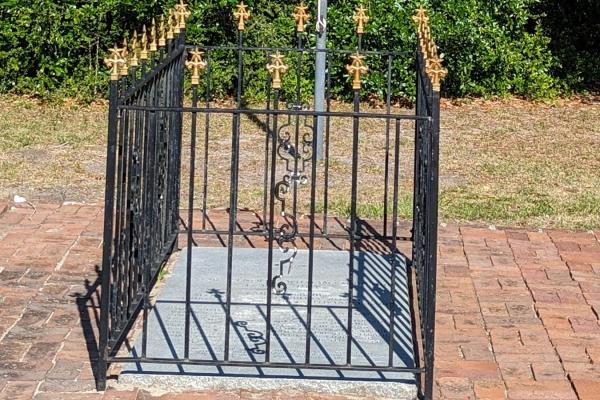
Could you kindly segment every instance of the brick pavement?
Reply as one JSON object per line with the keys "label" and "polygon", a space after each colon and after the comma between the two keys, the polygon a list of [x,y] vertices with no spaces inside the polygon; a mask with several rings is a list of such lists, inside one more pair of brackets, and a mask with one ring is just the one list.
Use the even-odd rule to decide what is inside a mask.
{"label": "brick pavement", "polygon": [[[438,399],[512,399],[598,400],[600,395],[600,232],[533,231],[509,229],[493,231],[482,226],[440,226],[438,298],[436,340],[436,389]],[[101,257],[102,210],[100,205],[44,204],[14,208],[0,204],[0,357],[0,399],[182,399],[307,398],[303,395],[285,393],[261,394],[246,392],[224,393],[205,393],[153,396],[141,389],[120,391],[113,387],[104,393],[95,393],[92,366],[97,357],[96,336],[98,267]]]}

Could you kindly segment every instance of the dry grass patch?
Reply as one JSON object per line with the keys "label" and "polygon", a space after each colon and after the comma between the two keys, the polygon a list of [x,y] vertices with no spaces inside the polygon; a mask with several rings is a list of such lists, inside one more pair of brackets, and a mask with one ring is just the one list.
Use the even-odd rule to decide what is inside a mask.
{"label": "dry grass patch", "polygon": [[[588,228],[600,226],[600,104],[597,99],[588,101],[560,101],[554,104],[538,104],[512,99],[500,101],[472,101],[459,104],[444,101],[442,113],[441,197],[440,210],[443,221],[474,221],[505,225],[520,225],[544,227]],[[15,97],[0,97],[0,196],[19,194],[34,199],[57,200],[100,200],[103,194],[106,123],[106,105],[102,103],[89,106],[69,105],[57,106],[40,104],[33,100]],[[373,217],[383,214],[382,180],[385,151],[384,121],[365,121],[361,125],[362,138],[360,144],[361,164],[359,198],[361,215]],[[332,120],[332,137],[329,193],[331,210],[338,214],[347,214],[349,207],[349,180],[351,145],[351,122],[347,119]],[[264,136],[256,123],[246,119],[243,123],[240,204],[256,208],[262,205],[262,187],[264,160]],[[228,204],[231,120],[229,116],[212,116],[209,146],[209,180],[212,184],[208,199],[209,206],[220,206]],[[401,188],[399,209],[401,217],[410,217],[411,207],[413,123],[403,122],[401,145]],[[196,207],[201,203],[201,167],[196,172]],[[189,159],[189,120],[185,119],[186,133],[184,137],[184,158]],[[322,199],[323,169],[319,166],[317,178],[320,186],[317,197]],[[184,161],[184,189],[187,185],[189,169]],[[202,145],[203,123],[199,123],[199,150]],[[197,162],[200,167],[203,155],[198,149]],[[349,105],[337,104],[336,109],[346,109]],[[304,194],[300,201],[306,205],[308,198]],[[397,108],[394,112],[411,112]],[[316,206],[322,210],[322,200]]]}

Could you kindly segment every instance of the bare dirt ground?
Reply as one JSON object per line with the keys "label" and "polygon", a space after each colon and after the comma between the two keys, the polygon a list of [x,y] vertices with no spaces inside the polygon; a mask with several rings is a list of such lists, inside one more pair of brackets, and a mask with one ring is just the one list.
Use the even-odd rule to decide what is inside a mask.
{"label": "bare dirt ground", "polygon": [[[557,101],[551,104],[532,103],[513,98],[504,100],[476,100],[444,101],[442,107],[441,160],[441,191],[440,212],[442,221],[483,222],[500,225],[575,228],[591,228],[600,226],[600,98],[591,98]],[[106,125],[106,103],[84,106],[76,104],[45,105],[24,97],[2,96],[0,100],[0,198],[23,196],[32,201],[97,201],[103,198]],[[383,196],[383,160],[385,156],[385,123],[381,121],[364,121],[361,125],[361,168],[359,191],[359,212],[373,218],[382,212]],[[210,187],[208,201],[210,207],[226,205],[229,193],[230,116],[212,116],[209,145]],[[351,147],[351,126],[349,120],[332,120],[332,139],[330,163],[330,210],[343,215],[348,209],[348,187]],[[252,208],[262,204],[263,142],[260,126],[246,119],[242,127],[242,177],[239,191],[241,204]],[[413,148],[412,124],[402,123],[399,211],[401,217],[410,217],[411,208],[411,160]],[[187,182],[189,151],[189,119],[185,119],[183,182]],[[200,168],[196,174],[196,185],[200,187],[203,177]],[[347,104],[337,104],[336,109],[347,109]],[[203,154],[198,149],[197,158],[202,161]],[[184,184],[183,199],[188,195]],[[200,134],[198,148],[203,145]],[[398,113],[411,110],[395,109]],[[196,207],[201,203],[196,195]],[[322,169],[318,181],[322,183]]]}

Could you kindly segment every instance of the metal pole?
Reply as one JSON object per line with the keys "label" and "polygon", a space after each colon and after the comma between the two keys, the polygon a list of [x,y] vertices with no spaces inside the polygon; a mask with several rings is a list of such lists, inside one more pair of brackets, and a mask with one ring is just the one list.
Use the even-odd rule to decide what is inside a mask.
{"label": "metal pole", "polygon": [[[317,36],[316,46],[317,50],[315,57],[315,73],[314,108],[316,112],[323,112],[325,109],[325,95],[326,59],[327,54],[324,50],[326,49],[327,33],[327,0],[318,0],[318,13],[316,26]],[[324,129],[324,116],[318,116],[316,122],[316,139],[317,143],[316,150],[316,160],[323,160],[324,137],[323,133]]]}

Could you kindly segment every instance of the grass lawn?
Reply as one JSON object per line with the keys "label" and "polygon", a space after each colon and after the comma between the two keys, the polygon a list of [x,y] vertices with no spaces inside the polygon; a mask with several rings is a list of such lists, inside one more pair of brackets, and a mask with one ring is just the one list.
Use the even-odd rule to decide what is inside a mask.
{"label": "grass lawn", "polygon": [[[589,228],[600,226],[600,102],[597,98],[584,100],[562,100],[550,105],[515,100],[442,102],[440,215],[442,221],[481,222],[500,225],[540,227]],[[90,105],[42,105],[28,98],[4,96],[0,98],[0,196],[4,198],[18,194],[36,201],[97,201],[103,197],[106,123],[106,105],[101,103]],[[378,216],[382,213],[383,122],[366,122],[360,127],[365,139],[361,140],[361,182],[359,197],[361,215]],[[240,187],[240,203],[253,208],[262,203],[262,170],[262,142],[260,129],[250,121],[244,121],[242,147],[244,177]],[[349,121],[332,121],[332,132],[337,132],[331,156],[330,208],[340,214],[346,213],[349,206],[345,183],[349,177]],[[211,189],[209,206],[225,205],[228,194],[228,181],[216,182],[215,176],[228,177],[230,117],[211,118],[215,133],[211,135],[209,160],[215,186]],[[413,140],[410,125],[403,126],[400,214],[409,218],[411,210],[411,160]],[[186,145],[183,157],[189,157],[190,151]],[[185,133],[184,144],[189,143],[189,134]],[[348,105],[338,104],[336,108],[345,109]],[[201,174],[197,174],[197,185],[201,182]]]}

